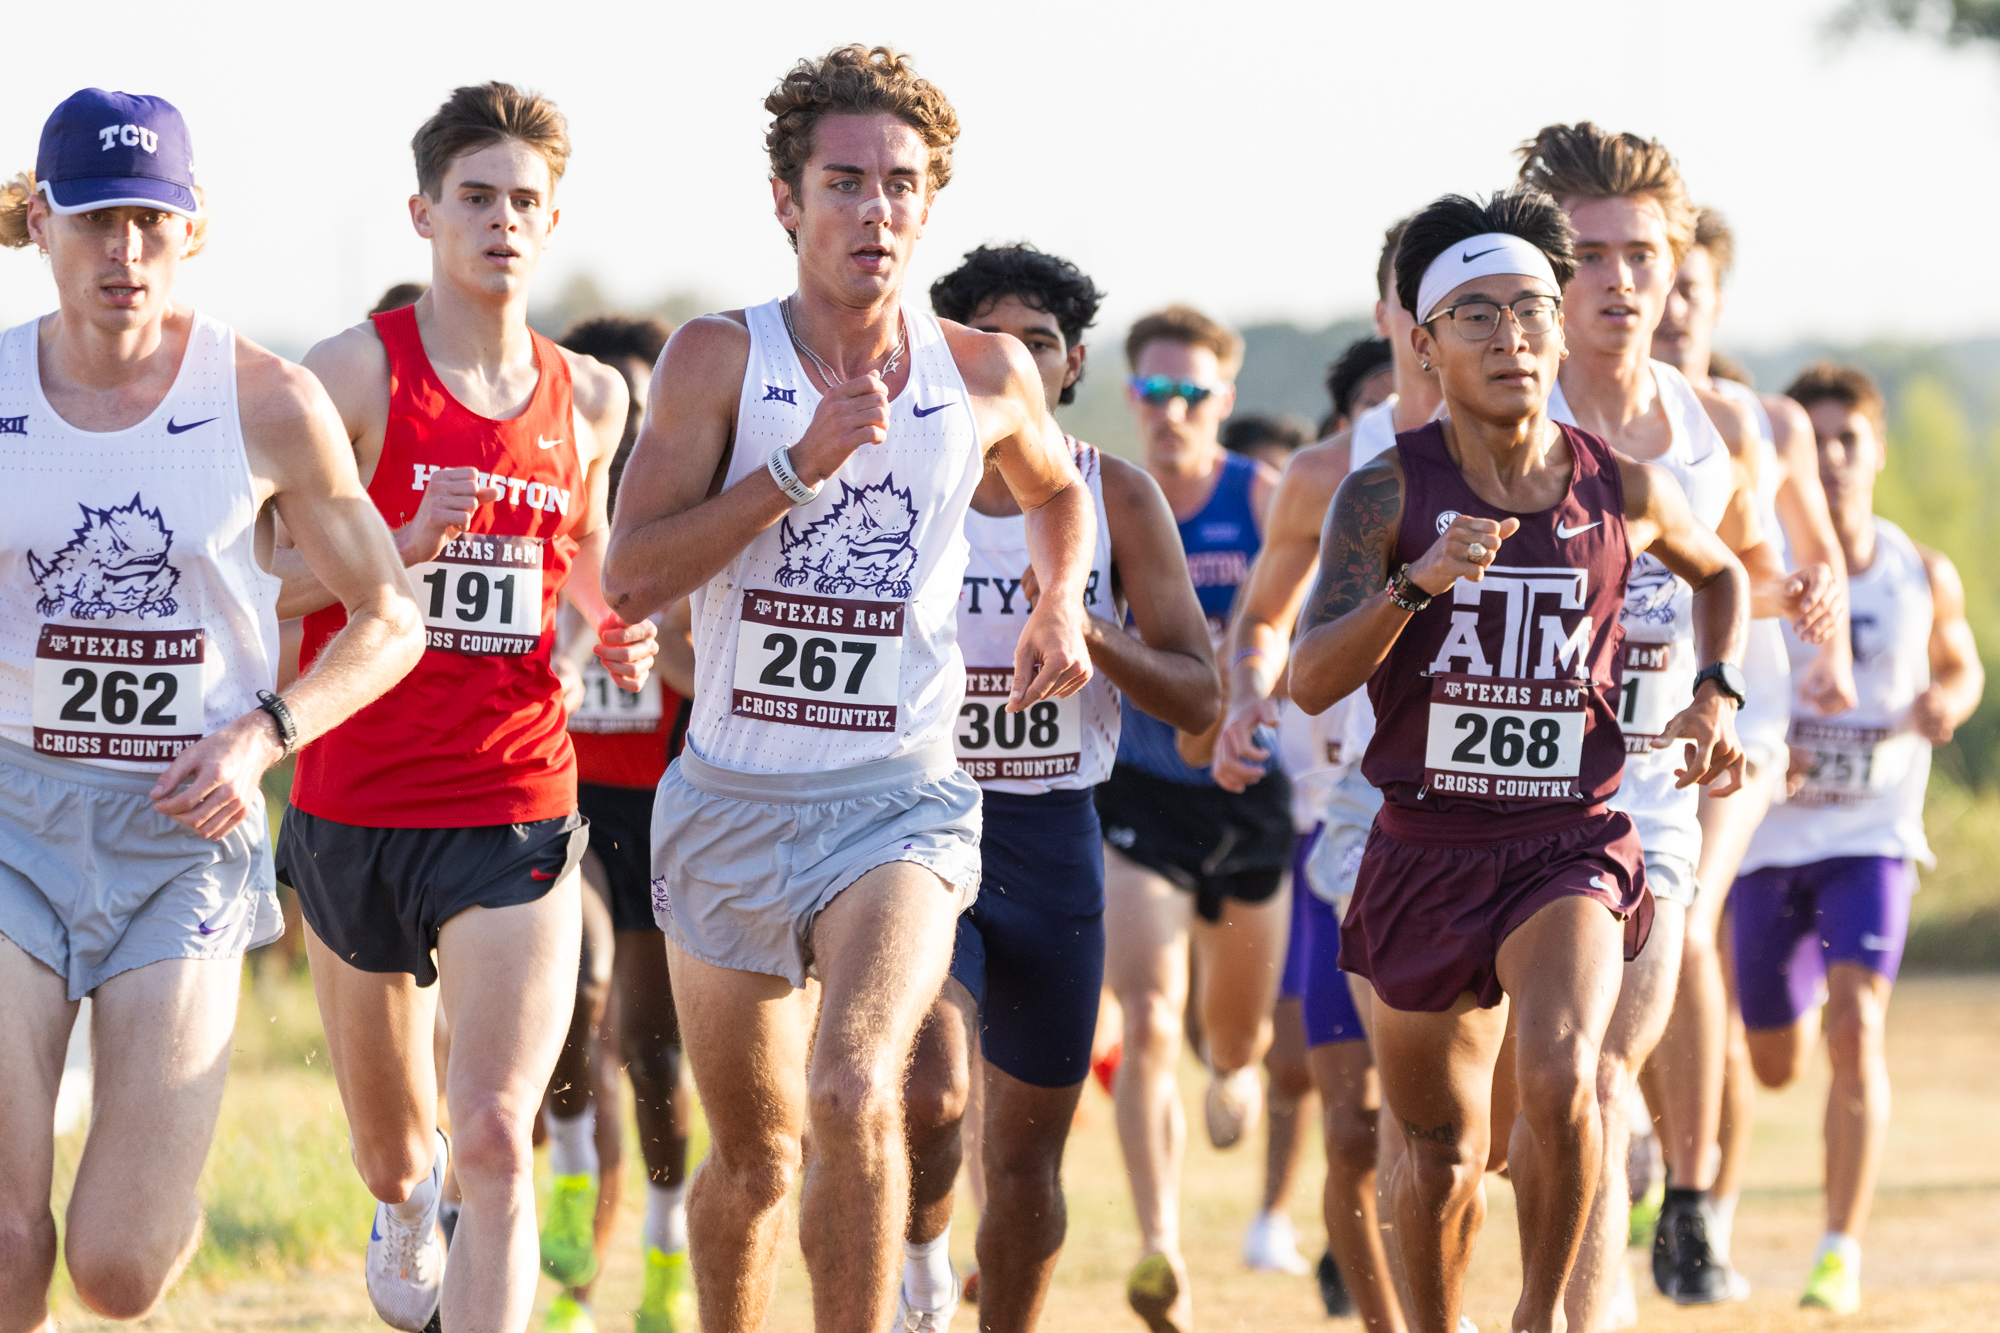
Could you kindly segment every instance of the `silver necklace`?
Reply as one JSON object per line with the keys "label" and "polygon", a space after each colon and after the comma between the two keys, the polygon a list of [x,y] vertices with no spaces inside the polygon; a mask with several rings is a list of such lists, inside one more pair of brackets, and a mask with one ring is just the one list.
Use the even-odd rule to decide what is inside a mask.
{"label": "silver necklace", "polygon": [[[790,297],[785,297],[780,304],[782,317],[790,339],[799,350],[803,351],[821,373],[829,390],[844,379],[800,337],[796,330],[790,308]],[[907,328],[898,312],[898,340],[890,350],[888,361],[882,372],[885,376],[895,373],[906,351]]]}

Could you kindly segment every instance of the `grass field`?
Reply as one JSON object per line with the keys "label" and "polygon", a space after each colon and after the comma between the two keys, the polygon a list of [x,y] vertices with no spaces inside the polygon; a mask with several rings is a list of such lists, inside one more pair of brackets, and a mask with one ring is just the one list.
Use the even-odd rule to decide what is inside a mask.
{"label": "grass field", "polygon": [[[1799,1088],[1760,1099],[1755,1155],[1736,1230],[1736,1260],[1756,1289],[1746,1305],[1683,1312],[1654,1297],[1640,1267],[1642,1326],[1680,1330],[2000,1330],[2000,974],[1947,975],[1907,973],[1891,1004],[1889,1052],[1897,1096],[1881,1193],[1866,1242],[1863,1312],[1834,1322],[1794,1308],[1819,1229],[1820,1123],[1826,1089],[1823,1059]],[[228,1091],[202,1191],[208,1237],[186,1277],[145,1327],[167,1330],[359,1330],[375,1328],[359,1273],[371,1204],[348,1162],[344,1124],[307,982],[266,969],[258,983],[246,983]],[[1323,1319],[1309,1280],[1250,1274],[1237,1261],[1238,1243],[1256,1197],[1261,1148],[1217,1154],[1195,1132],[1189,1149],[1183,1224],[1201,1328],[1271,1332],[1357,1326]],[[1136,1241],[1107,1098],[1091,1086],[1067,1158],[1070,1235],[1042,1327],[1056,1331],[1141,1329],[1121,1300]],[[2000,800],[1935,791],[1929,815],[1942,864],[1916,899],[1912,966],[2000,968],[2000,895],[1990,874],[2000,845]],[[1490,1216],[1471,1283],[1468,1309],[1483,1330],[1504,1330],[1518,1287],[1511,1190],[1498,1180],[1489,1183]],[[636,1235],[644,1189],[634,1146],[621,1228],[597,1294],[601,1328],[627,1331],[640,1283]],[[772,1329],[810,1329],[806,1276],[794,1249],[784,1264]],[[1316,1149],[1293,1213],[1315,1255],[1321,1238],[1312,1198],[1320,1171]],[[55,1309],[65,1329],[112,1328],[84,1315],[59,1275]],[[57,1216],[83,1139],[80,1132],[58,1140]],[[953,1249],[962,1269],[970,1260],[972,1219],[962,1191]],[[1191,1126],[1200,1126],[1200,1078],[1191,1063],[1183,1077]],[[976,1326],[968,1308],[955,1327]],[[695,1154],[706,1141],[697,1120]]]}

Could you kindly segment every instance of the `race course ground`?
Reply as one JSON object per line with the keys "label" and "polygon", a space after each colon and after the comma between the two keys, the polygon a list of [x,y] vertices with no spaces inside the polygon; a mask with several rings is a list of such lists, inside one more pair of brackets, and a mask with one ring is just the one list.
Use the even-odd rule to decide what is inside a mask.
{"label": "race course ground", "polygon": [[[1755,1155],[1736,1230],[1736,1259],[1755,1287],[1748,1304],[1683,1312],[1654,1296],[1633,1250],[1644,1328],[1706,1333],[1724,1330],[1909,1330],[1941,1333],[2000,1328],[2000,1091],[2000,977],[1913,977],[1899,986],[1891,1006],[1889,1048],[1897,1100],[1881,1191],[1866,1243],[1863,1311],[1838,1321],[1794,1307],[1821,1224],[1818,1190],[1824,1061],[1799,1088],[1760,1099]],[[202,1186],[210,1229],[202,1254],[160,1311],[137,1327],[162,1330],[374,1330],[358,1263],[371,1207],[346,1161],[345,1131],[305,982],[299,977],[246,989],[236,1055],[220,1131]],[[1238,1244],[1256,1194],[1259,1148],[1216,1154],[1200,1139],[1199,1074],[1191,1062],[1181,1078],[1192,1128],[1183,1225],[1201,1329],[1269,1332],[1360,1327],[1322,1317],[1309,1279],[1250,1274],[1239,1265]],[[1121,1300],[1136,1243],[1107,1099],[1093,1085],[1067,1155],[1071,1235],[1041,1327],[1052,1331],[1141,1329]],[[1467,1308],[1487,1333],[1505,1330],[1519,1281],[1510,1188],[1495,1179]],[[597,1296],[601,1329],[626,1333],[640,1282],[636,1236],[643,1194],[634,1150],[623,1218]],[[805,1274],[795,1248],[786,1259],[771,1327],[783,1333],[811,1328]],[[1318,1180],[1317,1151],[1293,1213],[1316,1257],[1322,1236],[1306,1194]],[[121,1328],[85,1316],[59,1277],[56,1312],[65,1329]],[[82,1141],[76,1133],[59,1142],[58,1211]],[[970,1262],[972,1221],[963,1190],[953,1249],[961,1267]],[[977,1327],[969,1307],[953,1326]]]}

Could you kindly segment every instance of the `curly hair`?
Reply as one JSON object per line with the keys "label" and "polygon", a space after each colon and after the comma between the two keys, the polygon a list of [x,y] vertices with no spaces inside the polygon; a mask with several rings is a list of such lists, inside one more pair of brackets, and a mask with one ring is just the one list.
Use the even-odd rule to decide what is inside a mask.
{"label": "curly hair", "polygon": [[[929,291],[933,309],[940,317],[967,324],[987,304],[1011,295],[1054,319],[1068,347],[1076,346],[1093,323],[1104,295],[1076,265],[1024,242],[1005,246],[981,246],[966,254],[957,269],[934,282]],[[1063,388],[1058,405],[1073,403],[1077,382]]]}
{"label": "curly hair", "polygon": [[[0,184],[0,248],[23,248],[31,243],[27,220],[29,205],[38,190],[34,172],[25,171]],[[200,213],[194,220],[188,247],[181,257],[190,258],[201,252],[206,242],[210,221],[203,189],[195,185],[194,192]]]}
{"label": "curly hair", "polygon": [[1388,339],[1377,336],[1368,336],[1356,340],[1349,344],[1328,368],[1325,382],[1335,416],[1351,419],[1354,400],[1362,385],[1377,372],[1394,367],[1393,355]]}
{"label": "curly hair", "polygon": [[1543,191],[1560,202],[1636,197],[1650,198],[1660,208],[1676,266],[1696,242],[1696,216],[1675,159],[1658,139],[1646,139],[1629,132],[1613,134],[1588,121],[1570,125],[1548,125],[1516,150],[1522,161],[1518,179]]}
{"label": "curly hair", "polygon": [[797,192],[805,166],[814,152],[816,126],[827,115],[888,113],[901,119],[915,130],[929,150],[926,177],[927,198],[948,184],[951,174],[951,151],[961,131],[956,113],[941,89],[916,74],[910,57],[888,46],[867,47],[857,43],[835,48],[818,60],[801,59],[784,77],[763,102],[773,119],[765,138],[772,176]]}
{"label": "curly hair", "polygon": [[419,129],[411,142],[420,191],[431,200],[440,199],[444,178],[452,162],[465,155],[508,140],[519,141],[542,156],[549,168],[552,190],[562,179],[571,150],[565,119],[551,99],[497,80],[483,84],[458,87]]}
{"label": "curly hair", "polygon": [[1564,288],[1575,273],[1574,232],[1566,213],[1547,193],[1530,185],[1517,184],[1492,196],[1485,204],[1457,194],[1443,196],[1413,215],[1404,225],[1395,261],[1396,299],[1415,317],[1421,317],[1416,307],[1424,274],[1438,255],[1455,243],[1486,232],[1515,235],[1538,247],[1548,259],[1559,289]]}

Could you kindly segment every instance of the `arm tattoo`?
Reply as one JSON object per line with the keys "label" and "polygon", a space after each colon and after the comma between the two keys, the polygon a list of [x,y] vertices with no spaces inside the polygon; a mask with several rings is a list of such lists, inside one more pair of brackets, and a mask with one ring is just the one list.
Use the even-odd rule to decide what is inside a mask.
{"label": "arm tattoo", "polygon": [[1404,485],[1399,470],[1386,458],[1378,458],[1349,476],[1340,487],[1330,508],[1322,535],[1318,578],[1299,623],[1300,634],[1348,614],[1386,586],[1388,572],[1386,556],[1401,516]]}

